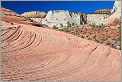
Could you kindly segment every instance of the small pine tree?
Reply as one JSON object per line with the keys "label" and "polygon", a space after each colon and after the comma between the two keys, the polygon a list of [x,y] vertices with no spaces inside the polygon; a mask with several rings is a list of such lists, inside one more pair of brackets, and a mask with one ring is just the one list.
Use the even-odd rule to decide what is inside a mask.
{"label": "small pine tree", "polygon": [[60,26],[63,27],[63,24],[61,22]]}
{"label": "small pine tree", "polygon": [[72,23],[72,26],[75,26],[75,23]]}
{"label": "small pine tree", "polygon": [[53,28],[53,29],[57,30],[59,28],[54,25]]}
{"label": "small pine tree", "polygon": [[67,23],[68,28],[69,27],[71,27],[71,25],[69,21]]}

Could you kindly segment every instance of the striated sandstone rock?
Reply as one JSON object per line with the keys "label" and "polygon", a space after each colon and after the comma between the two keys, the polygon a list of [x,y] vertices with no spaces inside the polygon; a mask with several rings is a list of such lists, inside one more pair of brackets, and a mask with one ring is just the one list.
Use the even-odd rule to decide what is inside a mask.
{"label": "striated sandstone rock", "polygon": [[62,32],[53,30],[52,29],[38,28],[33,26],[22,24],[21,24],[20,28],[16,28],[15,29],[13,25],[9,25],[8,26],[6,22],[2,22],[2,23],[6,23],[2,26],[7,25],[4,29],[3,27],[1,34],[2,44],[1,48],[2,58],[2,72],[1,76],[3,81],[12,80],[59,80],[63,81],[64,80],[69,80],[67,81],[73,80],[102,81],[119,81],[120,79],[120,55],[118,50],[105,46],[98,44],[92,41],[86,40],[76,36]]}
{"label": "striated sandstone rock", "polygon": [[39,26],[43,26],[43,25],[38,23],[34,21],[29,18],[27,18],[12,11],[8,9],[2,7],[1,9],[2,13],[2,15],[1,20],[9,23],[13,25],[16,23],[21,24],[32,25],[37,26],[41,27]]}
{"label": "striated sandstone rock", "polygon": [[11,23],[16,23],[27,24],[31,24],[32,23],[30,19],[28,18],[26,18],[8,9],[2,7],[1,9],[2,15],[1,20],[4,21]]}
{"label": "striated sandstone rock", "polygon": [[[121,74],[120,69],[120,54],[119,50],[113,49],[107,46],[101,45],[96,43],[92,41],[86,40],[76,36],[62,32],[51,29],[39,28],[35,26],[33,26],[29,24],[21,23],[21,21],[19,17],[13,16],[15,14],[8,16],[7,20],[9,20],[10,21],[9,22],[5,22],[5,20],[2,20],[1,23],[2,27],[5,27],[1,29],[1,55],[2,53],[1,60],[2,64],[1,65],[1,70],[2,68],[1,75],[1,79],[5,81],[16,80],[66,80],[71,81],[69,80],[74,80],[101,81],[109,80],[114,81],[119,81],[120,79]],[[17,18],[15,19],[20,21],[18,22],[14,21],[12,20],[14,19],[10,20],[12,17]],[[11,20],[14,24],[9,23]]]}
{"label": "striated sandstone rock", "polygon": [[43,18],[47,15],[46,14],[45,12],[35,11],[29,11],[31,12],[26,12],[22,14],[21,15],[25,17],[32,18]]}

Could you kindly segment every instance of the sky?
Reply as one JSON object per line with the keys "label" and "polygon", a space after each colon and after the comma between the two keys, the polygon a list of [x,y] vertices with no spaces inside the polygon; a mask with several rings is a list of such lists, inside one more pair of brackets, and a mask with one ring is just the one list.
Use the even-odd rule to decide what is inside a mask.
{"label": "sky", "polygon": [[113,8],[114,2],[115,1],[2,1],[1,3],[2,7],[9,9],[17,13],[21,14],[28,11],[32,11],[36,10],[39,11],[48,12],[50,10],[68,10],[74,12],[84,12],[89,13],[94,11],[98,9],[105,8]]}

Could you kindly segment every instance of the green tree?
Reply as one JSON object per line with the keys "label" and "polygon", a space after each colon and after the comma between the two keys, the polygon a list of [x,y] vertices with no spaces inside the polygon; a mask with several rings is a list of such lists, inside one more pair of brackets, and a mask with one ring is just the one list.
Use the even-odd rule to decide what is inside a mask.
{"label": "green tree", "polygon": [[72,26],[75,26],[75,23],[72,23]]}
{"label": "green tree", "polygon": [[67,23],[67,27],[71,27],[71,25],[69,21]]}
{"label": "green tree", "polygon": [[53,29],[57,30],[59,28],[54,25],[53,28]]}
{"label": "green tree", "polygon": [[64,24],[60,23],[60,26],[63,27],[63,25]]}

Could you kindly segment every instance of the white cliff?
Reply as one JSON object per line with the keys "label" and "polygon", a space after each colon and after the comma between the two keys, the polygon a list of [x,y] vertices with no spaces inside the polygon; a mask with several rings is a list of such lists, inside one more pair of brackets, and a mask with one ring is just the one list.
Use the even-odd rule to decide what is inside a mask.
{"label": "white cliff", "polygon": [[37,11],[29,11],[31,12],[26,12],[22,14],[21,15],[25,17],[32,18],[43,18],[47,15],[46,14],[45,12]]}
{"label": "white cliff", "polygon": [[[85,14],[78,13],[70,12],[66,10],[52,10],[48,12],[46,16],[42,21],[41,23],[49,26],[50,27],[56,26],[57,27],[67,27],[68,25],[68,23],[72,25],[79,25],[83,23],[85,23],[86,19]],[[82,16],[82,20],[81,18]]]}
{"label": "white cliff", "polygon": [[93,14],[89,14],[78,12],[79,13],[73,12],[71,12],[67,10],[52,10],[48,11],[48,13],[47,14],[43,12],[37,11],[37,12],[35,11],[31,12],[27,12],[23,14],[22,15],[26,17],[28,17],[34,21],[38,22],[38,23],[46,25],[50,27],[54,27],[55,26],[59,28],[65,27],[69,26],[69,23],[71,27],[72,26],[84,24],[88,24],[103,25],[101,24],[105,25],[109,24],[115,20],[116,19],[120,19],[121,15],[121,1],[115,1],[113,8],[114,9],[109,9],[105,10],[107,9],[96,10],[96,12],[99,11],[105,12],[109,11],[111,13],[109,14],[104,14],[106,13],[102,14],[101,13]]}
{"label": "white cliff", "polygon": [[115,1],[113,8],[112,10],[111,8],[111,14],[110,15],[106,14],[88,14],[87,17],[87,22],[88,24],[92,24],[101,25],[101,24],[106,25],[111,23],[116,19],[120,19],[121,17],[121,1]]}

